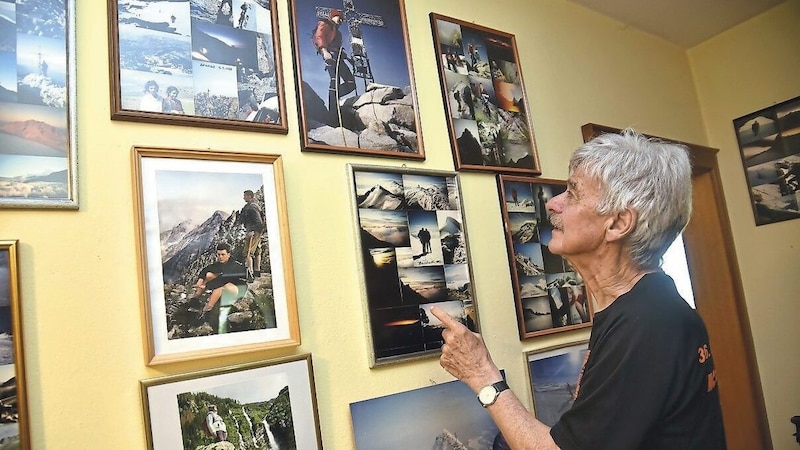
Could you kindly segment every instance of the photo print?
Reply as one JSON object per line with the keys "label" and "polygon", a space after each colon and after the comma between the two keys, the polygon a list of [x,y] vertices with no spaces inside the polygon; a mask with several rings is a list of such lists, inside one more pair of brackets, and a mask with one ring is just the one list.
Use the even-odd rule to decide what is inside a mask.
{"label": "photo print", "polygon": [[756,226],[800,218],[800,96],[739,118],[733,121],[746,178],[749,188]]}
{"label": "photo print", "polygon": [[551,428],[566,411],[570,409],[578,393],[580,377],[588,355],[588,343],[584,341],[579,343],[565,346],[551,347],[526,353],[526,360],[528,367],[529,380],[532,390],[535,418]]}
{"label": "photo print", "polygon": [[431,12],[430,19],[437,52],[440,82],[448,119],[453,155],[457,170],[468,170],[536,175],[541,173],[524,87],[520,73],[515,37],[509,34]]}
{"label": "photo print", "polygon": [[277,24],[275,0],[225,0],[210,2],[203,0],[115,0],[115,10],[110,19],[112,34],[115,38],[112,59],[116,73],[112,81],[115,86],[115,96],[112,100],[112,118],[193,125],[204,124],[221,128],[246,128],[261,131],[286,133],[283,89],[280,71],[280,56],[277,50],[278,36],[273,32]]}
{"label": "photo print", "polygon": [[243,449],[322,449],[311,357],[309,353],[277,359],[261,361],[191,373],[144,380],[140,383],[148,432],[148,449],[155,450],[230,448]]}
{"label": "photo print", "polygon": [[0,207],[77,208],[75,133],[75,115],[74,18],[74,0],[12,1],[0,1]]}
{"label": "photo print", "polygon": [[548,247],[552,234],[552,225],[548,216],[546,205],[548,201],[566,190],[566,182],[528,177],[501,174],[497,176],[501,207],[506,233],[506,243],[514,290],[520,339],[592,325],[592,313],[588,294],[580,276],[566,259],[551,252]]}
{"label": "photo print", "polygon": [[454,449],[487,450],[506,447],[497,447],[501,439],[499,431],[486,410],[479,404],[470,388],[460,381],[456,380],[407,391],[351,403],[350,408],[356,450]]}
{"label": "photo print", "polygon": [[366,312],[368,316],[371,366],[412,358],[438,354],[441,346],[443,326],[429,311],[436,304],[476,332],[478,327],[469,257],[458,183],[455,173],[366,166],[350,166],[353,192],[353,203],[358,229]]}
{"label": "photo print", "polygon": [[144,227],[143,245],[145,250],[152,337],[155,354],[192,352],[231,345],[292,341],[297,327],[290,256],[281,221],[286,219],[278,156],[151,149],[136,149],[140,167],[138,177]]}
{"label": "photo print", "polygon": [[359,154],[421,160],[425,158],[421,133],[403,0],[290,0],[293,46],[298,92],[302,150]]}

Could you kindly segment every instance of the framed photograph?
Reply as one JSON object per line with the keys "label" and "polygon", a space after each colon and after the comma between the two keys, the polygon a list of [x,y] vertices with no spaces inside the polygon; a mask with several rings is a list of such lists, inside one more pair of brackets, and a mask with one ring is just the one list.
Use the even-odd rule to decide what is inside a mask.
{"label": "framed photograph", "polygon": [[447,116],[455,169],[526,175],[541,175],[540,165],[514,35],[431,12],[430,18],[435,45],[440,82]]}
{"label": "framed photograph", "polygon": [[149,365],[181,360],[299,345],[300,339],[282,165],[279,155],[134,147],[135,211],[137,217],[144,316],[147,323]]}
{"label": "framed photograph", "polygon": [[299,104],[301,147],[303,151],[334,152],[421,160],[425,158],[422,140],[403,0],[289,0],[291,27]]}
{"label": "framed photograph", "polygon": [[227,0],[215,1],[193,0],[108,0],[109,12],[111,79],[111,119],[287,134],[288,130],[286,119],[276,0]]}
{"label": "framed photograph", "polygon": [[565,258],[550,252],[548,248],[553,229],[548,217],[546,202],[566,190],[566,181],[499,174],[497,179],[515,300],[520,339],[591,326],[593,307],[583,281],[578,273]]}
{"label": "framed photograph", "polygon": [[509,447],[494,447],[495,440],[499,441],[499,431],[486,410],[482,407],[469,387],[460,381],[456,380],[408,391],[351,403],[350,408],[356,450],[454,449],[487,450]]}
{"label": "framed photograph", "polygon": [[749,189],[754,217],[757,226],[800,218],[800,96],[738,118],[733,121],[745,173]]}
{"label": "framed photograph", "polygon": [[322,449],[311,355],[303,354],[289,357],[141,381],[141,389],[148,432],[148,449],[163,450],[209,448],[227,448],[214,443],[228,442],[231,448],[294,449]]}
{"label": "framed photograph", "polygon": [[47,208],[78,209],[76,115],[75,0],[42,0],[38,1],[6,0],[0,2],[0,208]]}
{"label": "framed photograph", "polygon": [[0,380],[2,388],[0,394],[0,438],[4,448],[30,449],[30,431],[23,349],[22,314],[20,295],[17,253],[18,244],[17,240],[0,240]]}
{"label": "framed photograph", "polygon": [[369,344],[370,366],[439,354],[442,343],[443,324],[429,311],[433,305],[441,307],[474,331],[479,331],[467,237],[458,178],[454,172],[349,165],[352,202],[358,236],[358,248]]}
{"label": "framed photograph", "polygon": [[588,357],[588,339],[574,344],[561,345],[527,352],[525,354],[533,400],[535,417],[547,426],[552,427],[566,411],[570,409],[578,393],[582,371]]}

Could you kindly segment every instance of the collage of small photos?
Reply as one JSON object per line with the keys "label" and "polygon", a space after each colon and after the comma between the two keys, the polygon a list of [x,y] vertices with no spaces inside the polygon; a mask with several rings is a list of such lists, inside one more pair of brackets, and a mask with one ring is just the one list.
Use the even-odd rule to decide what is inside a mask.
{"label": "collage of small photos", "polygon": [[63,1],[12,2],[0,1],[0,177],[0,198],[65,199],[70,196],[69,175],[70,159],[68,104],[68,67],[66,51],[66,9]]}
{"label": "collage of small photos", "polygon": [[119,80],[122,109],[154,113],[164,113],[253,122],[275,123],[281,118],[273,34],[273,18],[269,0],[225,0],[220,2],[205,0],[163,1],[119,0],[117,16],[119,55]]}
{"label": "collage of small photos", "polygon": [[529,172],[538,169],[533,148],[533,136],[529,121],[513,35],[509,35],[433,14],[432,24],[437,42],[442,87],[450,119],[451,133],[457,165],[461,168],[475,168],[481,170],[494,167],[507,172],[512,169]]}
{"label": "collage of small photos", "polygon": [[548,248],[554,227],[547,216],[546,202],[566,190],[566,183],[562,181],[500,175],[498,179],[501,202],[506,231],[506,238],[513,282],[520,336],[526,338],[590,325],[591,317],[590,304],[583,280],[566,259],[551,252]]}
{"label": "collage of small photos", "polygon": [[473,302],[474,296],[468,258],[468,252],[457,178],[453,175],[444,175],[363,170],[353,167],[354,192],[363,261],[367,308],[369,312],[375,362],[397,356],[435,352],[441,347],[443,326],[429,310],[435,304],[473,330],[477,332],[477,319]]}

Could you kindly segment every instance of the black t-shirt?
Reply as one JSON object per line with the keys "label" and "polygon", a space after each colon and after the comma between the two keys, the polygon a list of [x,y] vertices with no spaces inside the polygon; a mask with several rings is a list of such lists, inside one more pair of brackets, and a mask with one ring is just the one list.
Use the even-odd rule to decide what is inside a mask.
{"label": "black t-shirt", "polygon": [[595,314],[587,357],[574,404],[551,429],[553,440],[564,450],[593,449],[644,449],[718,450],[726,448],[716,377],[706,329],[700,317],[679,295],[671,278],[659,271],[644,276],[629,292],[620,296],[606,309]]}
{"label": "black t-shirt", "polygon": [[200,273],[199,278],[204,278],[206,273],[213,273],[218,276],[205,284],[207,289],[215,289],[224,285],[229,282],[238,285],[247,285],[247,280],[245,267],[238,261],[231,258],[224,264],[217,262],[205,267]]}

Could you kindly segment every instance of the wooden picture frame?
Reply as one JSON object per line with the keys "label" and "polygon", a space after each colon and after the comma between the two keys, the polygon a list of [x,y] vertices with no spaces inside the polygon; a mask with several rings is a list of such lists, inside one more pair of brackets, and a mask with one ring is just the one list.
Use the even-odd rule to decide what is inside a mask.
{"label": "wooden picture frame", "polygon": [[0,354],[0,378],[3,388],[0,392],[0,411],[4,417],[0,425],[0,434],[5,445],[26,450],[31,449],[27,388],[23,339],[21,297],[19,283],[18,240],[0,240],[0,325],[0,340],[2,344]]}
{"label": "wooden picture frame", "polygon": [[756,226],[800,218],[800,96],[745,115],[733,120],[734,127],[749,191]]}
{"label": "wooden picture frame", "polygon": [[140,381],[147,431],[148,450],[185,449],[210,446],[217,440],[216,436],[210,436],[203,426],[213,405],[226,430],[225,440],[231,442],[249,442],[257,448],[273,448],[322,449],[322,444],[311,354],[302,354],[292,356],[184,374],[168,376]]}
{"label": "wooden picture frame", "polygon": [[497,180],[515,301],[520,339],[592,326],[593,306],[591,297],[578,273],[566,259],[549,251],[548,245],[552,230],[545,205],[548,200],[566,190],[566,181],[499,174]]}
{"label": "wooden picture frame", "polygon": [[455,172],[362,165],[348,165],[354,221],[356,225],[361,279],[370,362],[370,367],[390,363],[438,355],[441,349],[443,325],[429,310],[436,304],[476,332],[479,328],[468,243],[459,182]]}
{"label": "wooden picture frame", "polygon": [[[148,363],[152,365],[183,360],[300,345],[300,337],[281,156],[217,151],[134,147],[132,151],[135,189],[135,210],[139,244],[140,276],[143,292],[142,306],[147,328]],[[248,221],[243,218],[247,192],[251,191],[267,228],[259,235],[248,231]],[[252,242],[251,265],[247,261],[247,244]]]}
{"label": "wooden picture frame", "polygon": [[421,160],[425,159],[406,21],[404,0],[290,0],[290,17],[297,86],[298,107],[302,151],[329,152]]}
{"label": "wooden picture frame", "polygon": [[551,427],[558,421],[562,414],[569,409],[576,398],[580,382],[580,378],[588,356],[588,340],[583,340],[578,342],[547,347],[526,352],[525,357],[529,384],[532,394],[534,414],[537,420]]}
{"label": "wooden picture frame", "polygon": [[36,2],[24,1],[0,1],[0,125],[0,208],[78,209],[77,140],[76,109],[75,0],[45,0]]}
{"label": "wooden picture frame", "polygon": [[464,170],[525,175],[540,175],[541,171],[516,42],[514,35],[432,12],[430,18],[435,47],[440,83],[448,121],[448,127],[456,170]]}
{"label": "wooden picture frame", "polygon": [[286,134],[288,130],[282,72],[276,0],[223,0],[219,2],[204,2],[200,0],[181,0],[166,2],[138,2],[134,0],[108,0],[109,14],[109,42],[111,70],[111,119],[120,120]]}

